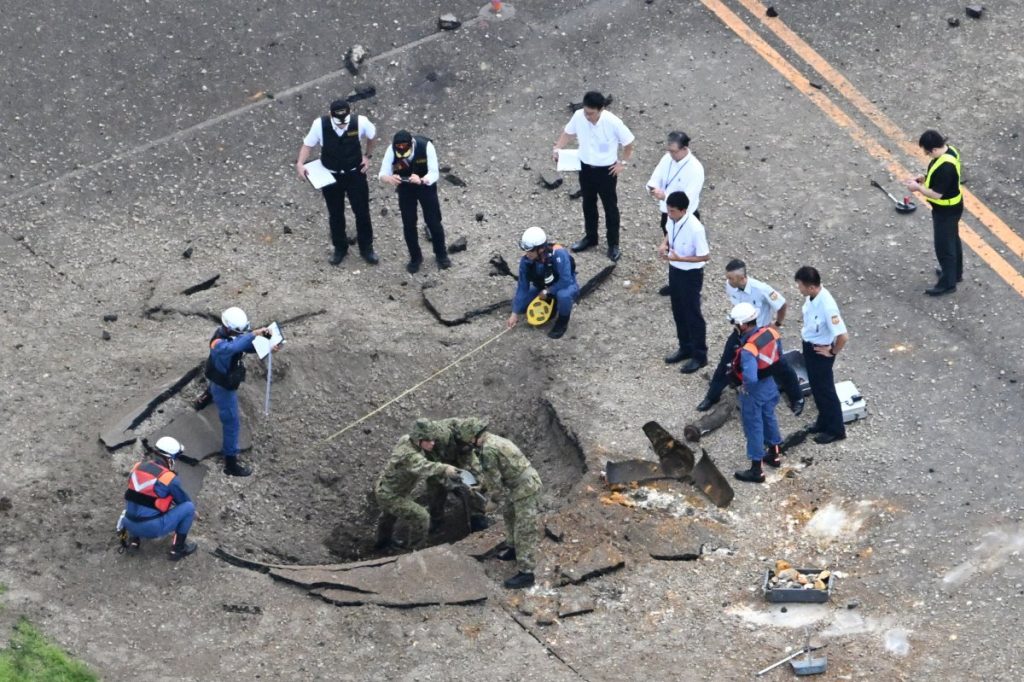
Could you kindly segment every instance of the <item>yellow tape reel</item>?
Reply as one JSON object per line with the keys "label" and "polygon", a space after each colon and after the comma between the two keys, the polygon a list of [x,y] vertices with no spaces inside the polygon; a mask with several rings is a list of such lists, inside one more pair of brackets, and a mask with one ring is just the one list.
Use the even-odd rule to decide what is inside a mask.
{"label": "yellow tape reel", "polygon": [[542,326],[550,320],[553,310],[553,304],[551,300],[544,300],[541,296],[537,296],[529,305],[526,312],[527,321],[530,326]]}

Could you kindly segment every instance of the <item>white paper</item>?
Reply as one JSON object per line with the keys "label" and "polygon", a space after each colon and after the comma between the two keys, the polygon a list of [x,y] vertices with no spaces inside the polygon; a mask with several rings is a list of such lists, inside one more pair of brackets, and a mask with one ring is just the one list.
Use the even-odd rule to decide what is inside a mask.
{"label": "white paper", "polygon": [[271,336],[269,339],[263,336],[256,336],[253,340],[253,346],[258,357],[262,360],[272,351],[273,347],[278,345],[284,341],[278,324],[275,322],[268,326]]}
{"label": "white paper", "polygon": [[327,169],[323,165],[319,159],[317,159],[304,165],[307,175],[307,179],[315,189],[320,189],[336,182],[334,175]]}
{"label": "white paper", "polygon": [[566,172],[581,171],[581,166],[578,150],[576,149],[559,149],[556,171]]}

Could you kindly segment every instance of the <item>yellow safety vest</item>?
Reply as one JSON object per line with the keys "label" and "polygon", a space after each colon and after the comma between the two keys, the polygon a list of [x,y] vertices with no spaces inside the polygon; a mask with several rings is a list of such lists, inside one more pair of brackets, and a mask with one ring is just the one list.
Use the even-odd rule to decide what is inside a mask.
{"label": "yellow safety vest", "polygon": [[948,146],[948,151],[938,157],[928,170],[924,183],[925,187],[931,189],[931,179],[933,174],[938,167],[945,163],[951,163],[956,169],[958,190],[956,196],[946,199],[941,198],[936,199],[925,197],[927,201],[936,206],[953,206],[959,204],[962,200],[962,192],[960,188],[961,166],[960,156],[958,150],[952,146]]}

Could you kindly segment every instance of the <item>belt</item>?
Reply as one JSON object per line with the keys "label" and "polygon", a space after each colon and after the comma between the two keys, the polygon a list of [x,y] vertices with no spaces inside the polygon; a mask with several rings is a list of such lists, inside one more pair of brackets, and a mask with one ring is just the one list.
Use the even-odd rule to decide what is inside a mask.
{"label": "belt", "polygon": [[330,172],[335,175],[343,175],[347,173],[351,173],[359,170],[359,165],[350,169],[346,170],[335,171],[330,169],[326,169]]}
{"label": "belt", "polygon": [[599,166],[585,163],[581,162],[581,167],[593,168],[604,169],[612,168],[615,164],[614,163],[609,165],[603,166]]}

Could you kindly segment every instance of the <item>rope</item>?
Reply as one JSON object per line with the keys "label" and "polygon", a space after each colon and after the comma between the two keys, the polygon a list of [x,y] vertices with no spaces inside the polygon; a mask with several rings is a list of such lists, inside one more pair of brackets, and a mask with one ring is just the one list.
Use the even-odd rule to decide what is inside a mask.
{"label": "rope", "polygon": [[457,358],[447,365],[413,386],[336,432],[312,445],[309,450],[313,450],[331,441],[380,412],[404,397],[412,393],[451,369],[464,360],[477,353],[500,338],[511,329],[505,328],[499,333]]}

